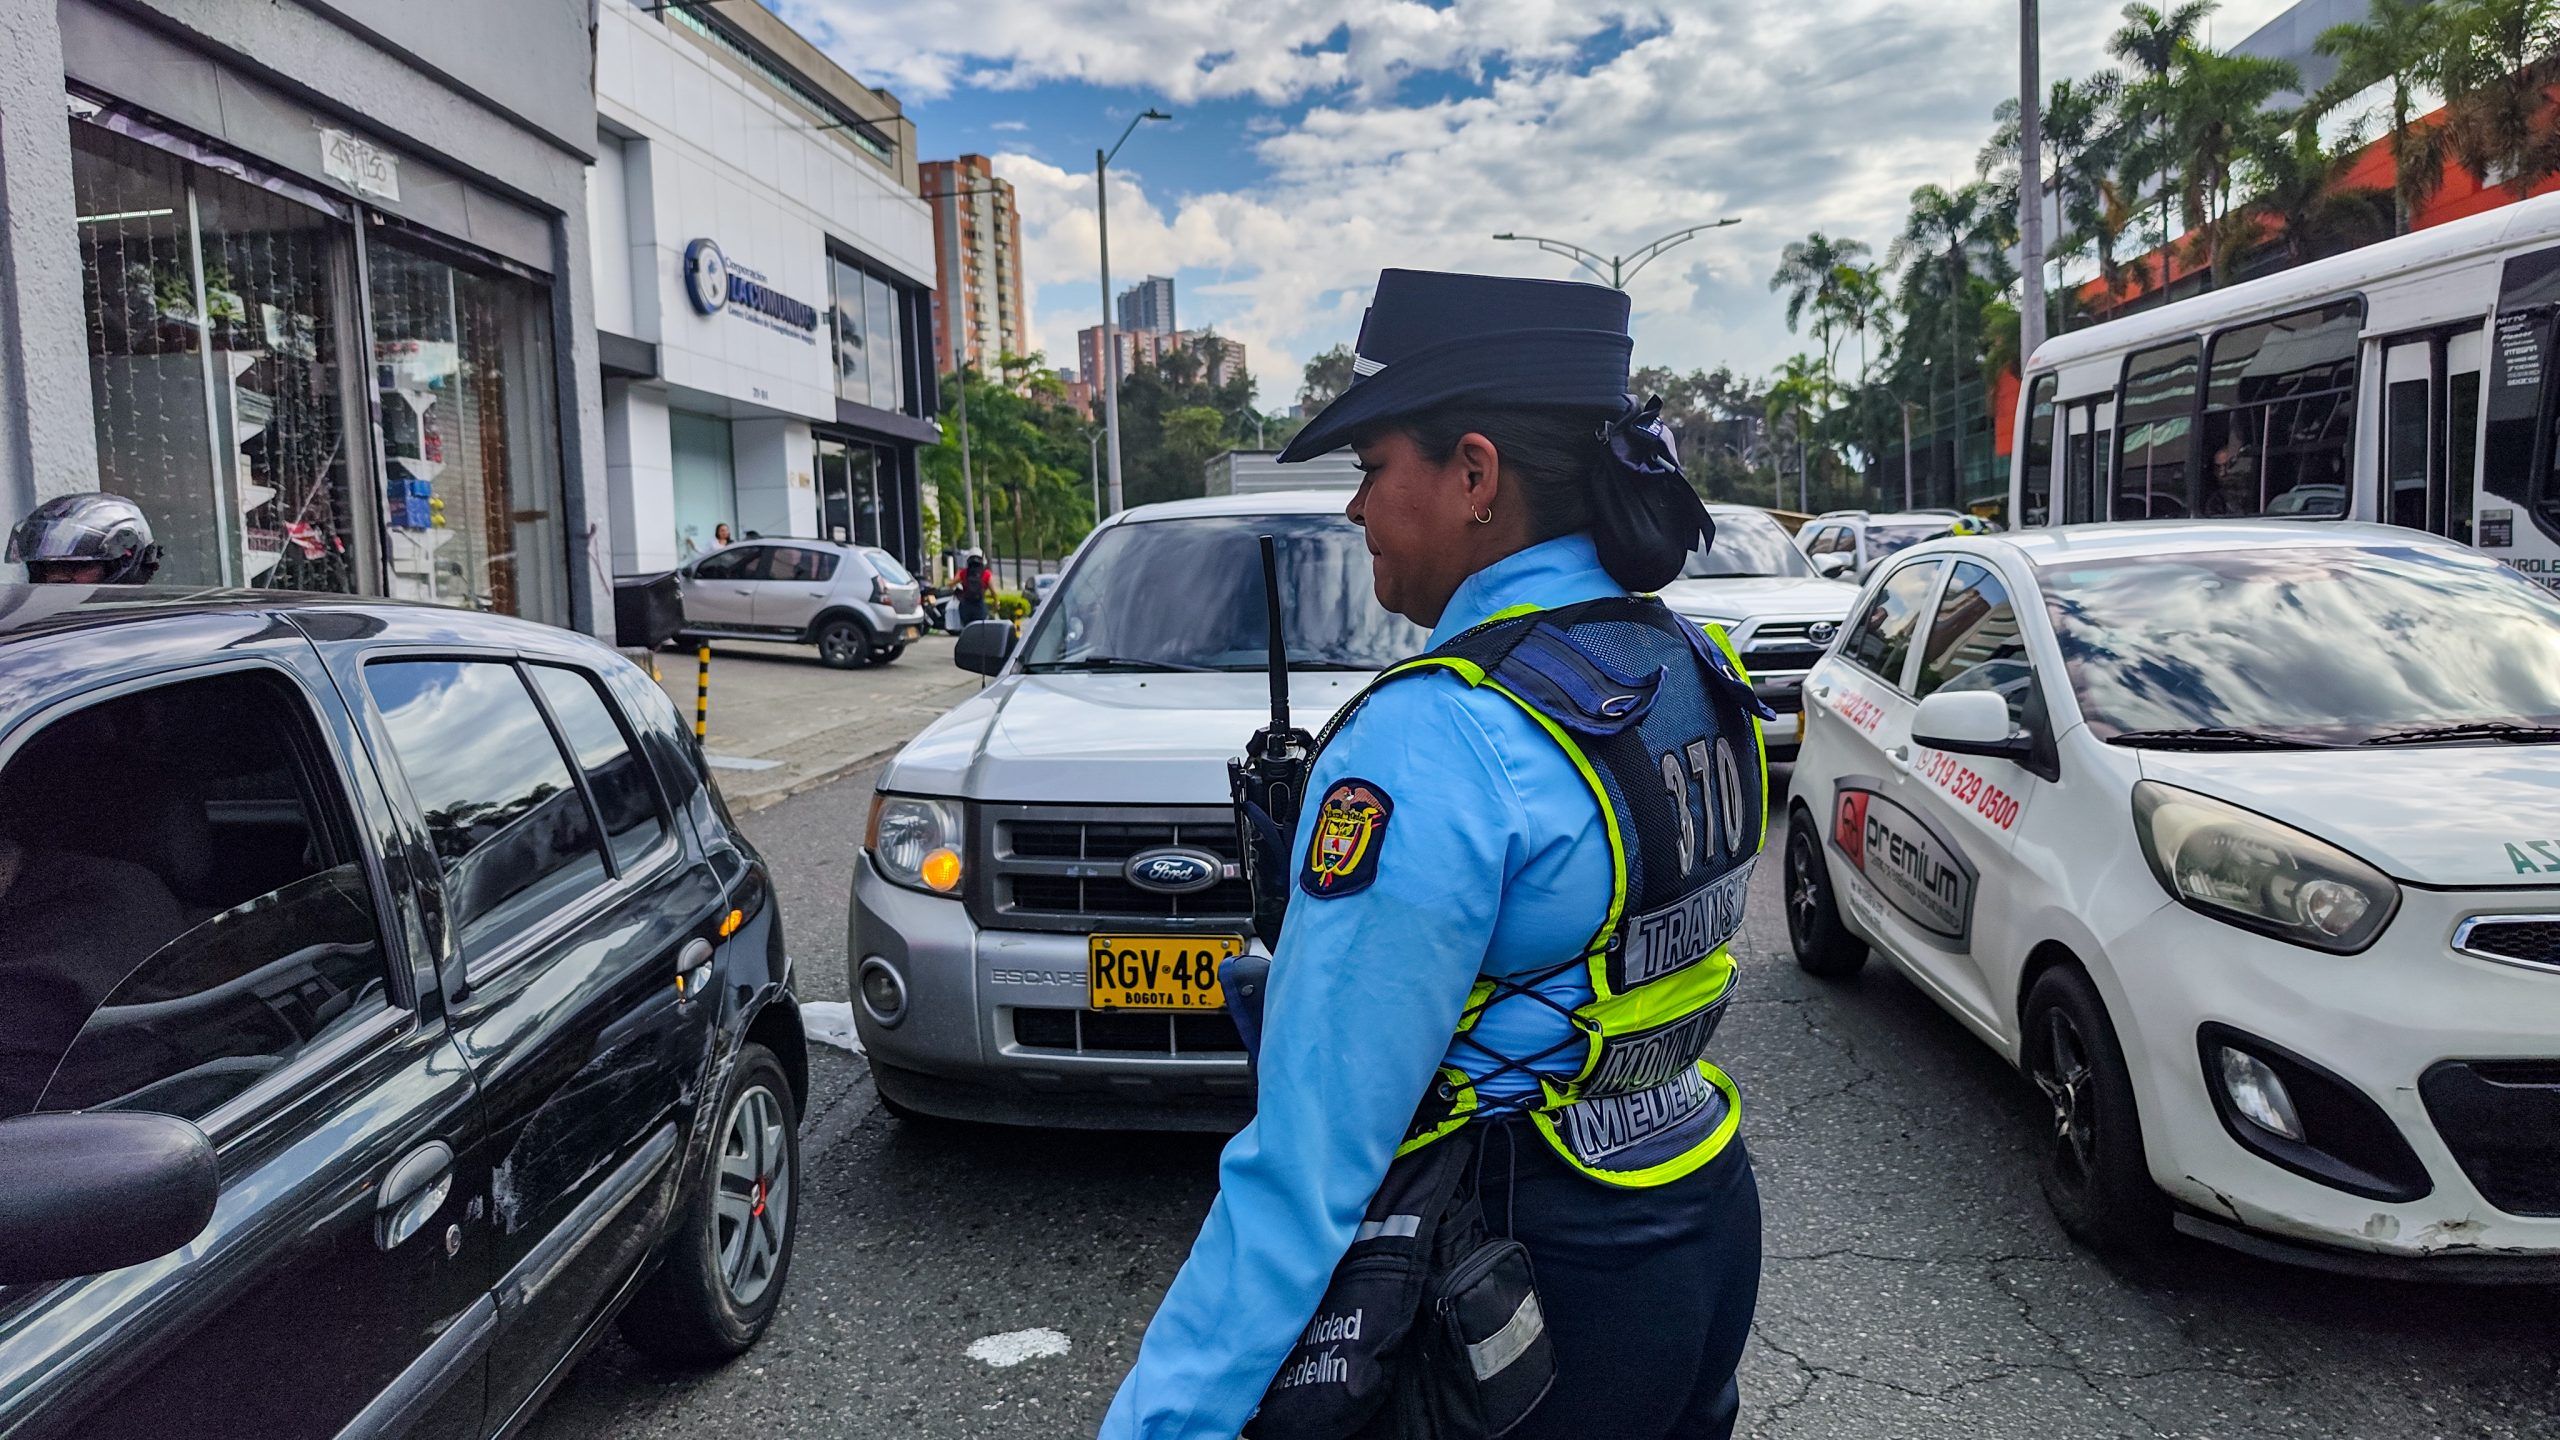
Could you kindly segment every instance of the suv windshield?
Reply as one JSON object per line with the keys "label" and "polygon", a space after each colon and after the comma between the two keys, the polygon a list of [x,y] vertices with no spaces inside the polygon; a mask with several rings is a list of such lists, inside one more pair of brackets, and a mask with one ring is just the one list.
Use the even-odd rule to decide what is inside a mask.
{"label": "suv windshield", "polygon": [[1379,608],[1373,593],[1371,559],[1359,528],[1333,515],[1245,515],[1143,521],[1115,526],[1096,537],[1046,604],[1029,640],[1022,668],[1031,672],[1083,669],[1254,670],[1266,665],[1267,629],[1258,536],[1276,536],[1286,643],[1292,669],[1378,670],[1427,648],[1426,631]]}
{"label": "suv windshield", "polygon": [[2306,744],[2552,738],[2517,732],[2560,723],[2560,598],[2488,559],[2413,546],[2293,547],[2051,563],[2038,568],[2070,677],[2086,720],[2100,736],[2207,729]]}
{"label": "suv windshield", "polygon": [[1782,526],[1758,511],[1717,509],[1711,513],[1715,528],[1711,545],[1688,555],[1681,572],[1682,578],[1773,577],[1811,577],[1815,573]]}

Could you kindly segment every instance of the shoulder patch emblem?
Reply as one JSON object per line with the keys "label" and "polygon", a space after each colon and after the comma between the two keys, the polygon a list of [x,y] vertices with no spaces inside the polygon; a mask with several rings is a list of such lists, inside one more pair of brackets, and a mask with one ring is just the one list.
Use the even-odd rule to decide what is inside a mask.
{"label": "shoulder patch emblem", "polygon": [[1301,890],[1318,898],[1335,898],[1360,892],[1374,882],[1393,804],[1382,788],[1362,779],[1346,778],[1333,785],[1325,794],[1316,812],[1314,829],[1300,877]]}

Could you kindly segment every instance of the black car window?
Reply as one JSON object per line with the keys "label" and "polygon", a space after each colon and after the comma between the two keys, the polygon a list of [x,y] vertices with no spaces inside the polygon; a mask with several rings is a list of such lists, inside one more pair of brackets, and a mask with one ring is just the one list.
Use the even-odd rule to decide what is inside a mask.
{"label": "black car window", "polygon": [[2008,704],[2013,726],[2027,726],[2033,675],[2014,606],[2003,581],[1986,567],[1967,561],[1959,561],[1934,611],[1914,686],[1914,696],[1925,697],[1939,690],[1989,690],[2002,695]]}
{"label": "black car window", "polygon": [[666,832],[658,795],[628,736],[589,676],[569,669],[538,665],[528,668],[584,778],[618,869],[627,873]]}
{"label": "black car window", "polygon": [[765,578],[765,566],[769,548],[758,545],[742,545],[716,551],[697,562],[694,572],[695,578],[705,580],[753,580]]}
{"label": "black car window", "polygon": [[375,661],[365,669],[366,684],[384,718],[396,758],[426,823],[443,870],[449,920],[468,959],[496,948],[531,921],[551,914],[603,882],[607,873],[593,820],[554,738],[515,666],[500,661]]}
{"label": "black car window", "polygon": [[1937,560],[1924,560],[1897,569],[1877,588],[1843,644],[1843,655],[1899,688],[1917,620],[1941,565]]}
{"label": "black car window", "polygon": [[0,773],[0,1119],[35,1109],[137,1109],[199,1119],[306,1051],[383,1012],[393,1003],[375,908],[355,847],[356,830],[303,693],[277,673],[252,670],[179,681],[102,701],[55,720],[29,739]]}

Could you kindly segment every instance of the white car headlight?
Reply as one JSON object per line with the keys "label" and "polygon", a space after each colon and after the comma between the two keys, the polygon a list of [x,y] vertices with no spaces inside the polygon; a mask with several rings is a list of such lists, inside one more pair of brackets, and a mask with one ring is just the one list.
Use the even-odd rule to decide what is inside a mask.
{"label": "white car headlight", "polygon": [[965,817],[963,804],[957,800],[878,794],[874,797],[864,846],[884,876],[899,885],[940,895],[957,895],[961,886],[965,848]]}
{"label": "white car headlight", "polygon": [[2179,902],[2215,918],[2297,944],[2335,953],[2354,953],[2368,947],[2393,915],[2400,897],[2397,884],[2374,867],[2328,842],[2250,811],[2198,793],[2145,780],[2134,788],[2134,819],[2144,854],[2161,885]]}

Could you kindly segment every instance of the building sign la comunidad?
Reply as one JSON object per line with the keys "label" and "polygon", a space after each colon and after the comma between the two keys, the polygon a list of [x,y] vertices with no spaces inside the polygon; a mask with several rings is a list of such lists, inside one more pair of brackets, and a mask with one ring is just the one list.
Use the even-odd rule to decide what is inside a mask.
{"label": "building sign la comunidad", "polygon": [[771,289],[760,273],[732,263],[711,238],[695,238],[686,248],[684,265],[687,296],[697,312],[709,318],[725,312],[814,344],[819,315],[815,307]]}

